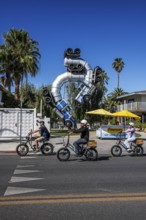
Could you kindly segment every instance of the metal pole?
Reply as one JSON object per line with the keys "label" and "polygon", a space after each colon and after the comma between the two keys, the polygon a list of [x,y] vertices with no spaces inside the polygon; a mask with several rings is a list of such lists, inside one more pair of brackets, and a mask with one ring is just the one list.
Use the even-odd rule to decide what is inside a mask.
{"label": "metal pole", "polygon": [[22,136],[22,98],[21,96],[20,103],[20,142],[21,144]]}
{"label": "metal pole", "polygon": [[20,100],[20,144],[22,140],[22,106],[23,100],[22,89],[22,85],[23,81],[21,78],[21,87]]}
{"label": "metal pole", "polygon": [[42,119],[42,100],[41,98],[40,105],[40,113]]}

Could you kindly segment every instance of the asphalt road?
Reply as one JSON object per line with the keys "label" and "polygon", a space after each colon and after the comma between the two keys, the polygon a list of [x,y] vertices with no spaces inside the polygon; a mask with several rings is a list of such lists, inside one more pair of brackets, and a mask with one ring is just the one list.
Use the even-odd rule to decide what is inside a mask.
{"label": "asphalt road", "polygon": [[146,167],[146,156],[138,157],[128,155],[116,158],[106,154],[100,155],[97,161],[87,161],[80,158],[76,158],[73,154],[68,162],[61,162],[57,160],[56,154],[48,157],[38,154],[33,154],[26,157],[20,157],[16,155],[0,155],[0,217],[2,220],[25,219],[33,219],[37,220],[44,219],[57,220],[64,219],[62,220],[88,219],[95,220],[99,219],[104,220],[121,220],[125,219],[140,220],[144,220],[146,215],[146,175],[145,171]]}

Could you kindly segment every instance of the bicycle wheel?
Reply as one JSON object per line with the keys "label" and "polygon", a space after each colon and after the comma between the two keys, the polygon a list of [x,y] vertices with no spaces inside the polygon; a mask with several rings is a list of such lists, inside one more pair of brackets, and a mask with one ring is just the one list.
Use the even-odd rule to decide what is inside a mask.
{"label": "bicycle wheel", "polygon": [[120,146],[116,145],[114,145],[111,149],[111,154],[116,157],[121,156],[122,152],[122,150]]}
{"label": "bicycle wheel", "polygon": [[20,144],[16,147],[16,151],[19,156],[26,156],[29,150],[29,147],[25,144]]}
{"label": "bicycle wheel", "polygon": [[57,156],[58,160],[63,161],[67,161],[70,157],[70,151],[66,148],[60,148],[57,152]]}
{"label": "bicycle wheel", "polygon": [[143,147],[141,145],[137,145],[134,150],[134,154],[137,156],[142,156],[143,154]]}
{"label": "bicycle wheel", "polygon": [[43,155],[47,155],[45,156],[53,154],[54,146],[50,143],[44,143],[41,147],[41,149],[40,149]]}
{"label": "bicycle wheel", "polygon": [[98,153],[96,149],[94,148],[90,148],[86,150],[85,156],[87,160],[93,161],[97,159],[98,155]]}

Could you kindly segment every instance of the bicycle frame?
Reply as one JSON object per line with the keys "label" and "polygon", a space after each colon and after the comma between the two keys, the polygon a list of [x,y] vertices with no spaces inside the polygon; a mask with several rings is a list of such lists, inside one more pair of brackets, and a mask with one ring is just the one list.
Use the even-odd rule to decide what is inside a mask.
{"label": "bicycle frame", "polygon": [[[120,137],[117,141],[116,144],[120,146],[121,147],[123,147],[126,151],[127,149],[127,147],[124,143],[124,139],[121,137],[122,133],[123,132],[118,132],[120,133]],[[131,147],[132,143],[132,141],[130,144]]]}
{"label": "bicycle frame", "polygon": [[67,139],[67,143],[65,143],[64,138],[67,136],[65,135],[63,139],[63,144],[65,148],[69,148],[70,149],[74,152],[75,152],[75,149],[73,145],[71,144],[70,143],[70,134],[66,135],[68,136]]}
{"label": "bicycle frame", "polygon": [[[74,152],[76,152],[75,149],[75,148],[70,142],[70,134],[66,135],[69,137],[67,137],[67,141],[66,144],[63,138],[63,144],[65,148],[69,148],[70,149]],[[80,144],[80,146],[81,150],[83,146],[87,144]],[[65,134],[64,139],[66,136]],[[86,146],[85,148],[87,148]]]}
{"label": "bicycle frame", "polygon": [[[120,139],[115,143],[118,145],[122,147],[126,150],[127,148],[123,141],[122,140],[124,139]],[[132,143],[131,142],[131,144],[132,144]]]}
{"label": "bicycle frame", "polygon": [[32,143],[35,138],[33,138],[31,134],[27,136],[26,137],[26,141],[23,143],[30,146],[33,151],[34,149],[33,144]]}

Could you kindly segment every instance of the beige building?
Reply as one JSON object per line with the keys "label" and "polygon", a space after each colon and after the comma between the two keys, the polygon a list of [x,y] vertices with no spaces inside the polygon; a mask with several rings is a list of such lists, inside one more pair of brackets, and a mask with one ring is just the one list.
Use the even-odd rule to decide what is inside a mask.
{"label": "beige building", "polygon": [[120,96],[119,95],[116,99],[120,101],[121,103],[121,104],[117,106],[117,111],[125,110],[125,109],[130,111],[140,116],[141,117],[141,121],[142,123],[146,123],[146,90],[142,90],[144,91],[138,91],[130,93]]}

